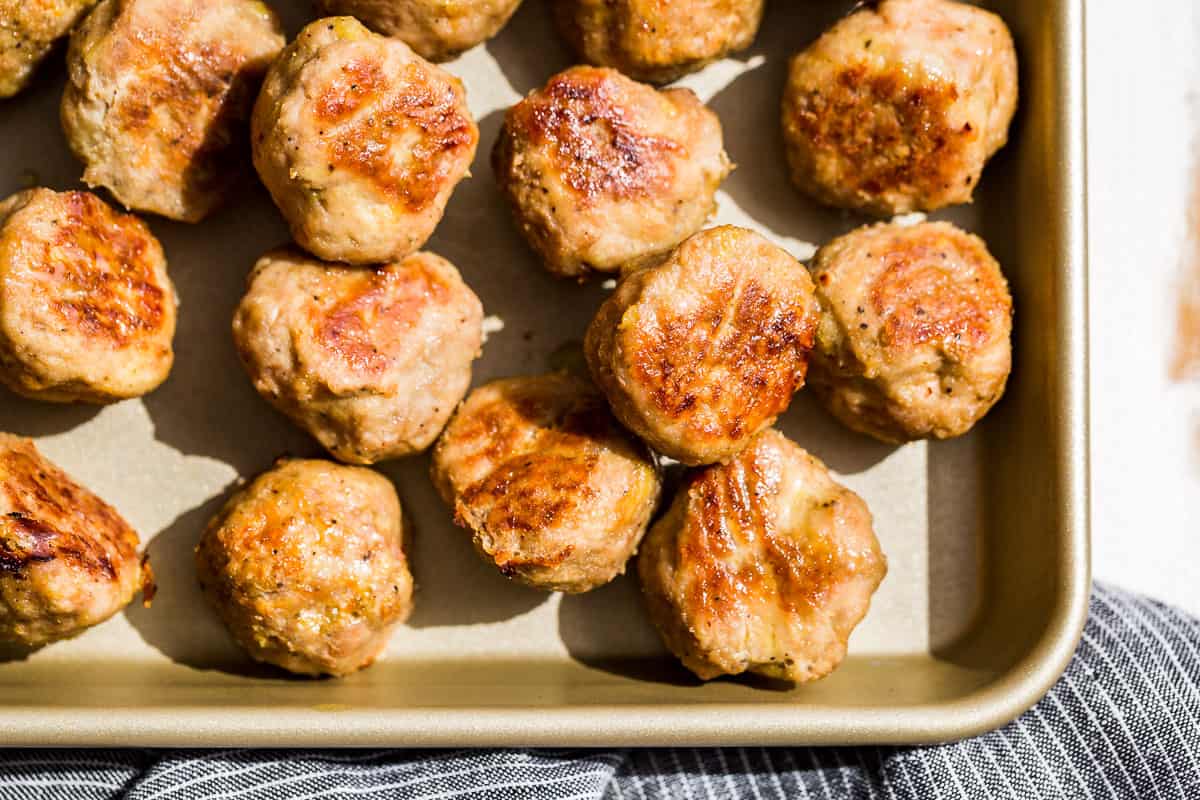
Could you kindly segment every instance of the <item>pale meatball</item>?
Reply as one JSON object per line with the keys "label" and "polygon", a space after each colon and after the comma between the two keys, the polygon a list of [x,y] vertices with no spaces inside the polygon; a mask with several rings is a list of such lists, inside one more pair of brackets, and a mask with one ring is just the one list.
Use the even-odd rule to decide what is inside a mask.
{"label": "pale meatball", "polygon": [[262,257],[249,277],[249,287],[234,316],[233,334],[242,362],[260,395],[306,430],[341,461],[366,464],[407,455],[431,445],[469,388],[472,361],[479,355],[482,337],[482,304],[448,261],[430,253],[417,253],[383,266],[361,267],[321,262],[294,250],[279,250]]}
{"label": "pale meatball", "polygon": [[74,636],[112,617],[127,605],[140,588],[148,605],[153,593],[153,579],[148,565],[144,566],[138,554],[139,536],[111,506],[77,483],[37,451],[32,441],[0,432],[0,639],[32,647]]}
{"label": "pale meatball", "polygon": [[0,98],[10,97],[23,89],[30,83],[38,66],[46,57],[57,40],[66,35],[79,19],[95,4],[97,0],[0,0]]}
{"label": "pale meatball", "polygon": [[621,574],[645,532],[661,490],[657,468],[646,448],[619,426],[609,413],[603,398],[587,380],[562,373],[498,380],[473,391],[446,429],[433,454],[433,481],[454,512],[457,524],[471,531],[478,554],[506,575],[537,589],[576,593],[591,590]]}
{"label": "pale meatball", "polygon": [[402,41],[374,34],[351,17],[331,17],[310,23],[272,66],[254,110],[251,128],[255,166],[300,245],[321,258],[352,263],[374,263],[398,259],[419,249],[432,234],[457,183],[466,175],[477,146],[478,130],[468,108],[464,88],[457,78],[419,57]]}
{"label": "pale meatball", "polygon": [[832,672],[844,659],[850,634],[869,609],[870,599],[887,572],[886,561],[872,528],[872,514],[859,496],[832,480],[824,464],[775,430],[760,433],[748,448],[728,463],[690,472],[666,515],[655,524],[643,543],[637,566],[648,613],[669,648],[700,679],[750,672],[797,683],[815,680]]}
{"label": "pale meatball", "polygon": [[317,8],[321,14],[354,16],[377,32],[400,39],[409,45],[417,54],[431,61],[446,61],[492,37],[501,30],[519,6],[522,0],[317,0]]}
{"label": "pale meatball", "polygon": [[813,390],[836,417],[851,428],[894,444],[924,437],[946,438],[962,435],[990,410],[1002,395],[1011,367],[1012,302],[1005,278],[982,240],[942,221],[911,226],[884,224],[861,228],[829,243],[818,252],[811,265],[822,313],[810,378]]}
{"label": "pale meatball", "polygon": [[1005,144],[1018,98],[1017,61],[1011,35],[1001,18],[977,7],[947,0],[887,0],[867,5],[841,21],[792,60],[783,101],[783,130],[792,178],[801,189],[823,203],[884,216],[969,202],[987,160]]}
{"label": "pale meatball", "polygon": [[149,393],[166,379],[174,361],[172,342],[176,325],[177,300],[161,245],[143,222],[130,215],[118,213],[93,194],[80,191],[58,192],[40,188],[22,191],[0,203],[0,382],[25,397],[56,402],[108,403]]}
{"label": "pale meatball", "polygon": [[385,647],[394,628],[408,617],[412,608],[413,581],[405,550],[406,530],[398,497],[390,481],[372,470],[317,460],[282,460],[235,494],[207,527],[195,552],[199,581],[205,595],[236,641],[254,659],[303,675],[346,675],[370,665]]}
{"label": "pale meatball", "polygon": [[723,148],[720,121],[689,89],[658,90],[631,80],[612,69],[573,67],[556,76],[508,110],[492,156],[493,168],[522,234],[553,274],[580,277],[591,271],[612,272],[664,253],[701,228],[716,207],[715,192],[733,167]]}
{"label": "pale meatball", "polygon": [[585,352],[592,375],[607,396],[617,417],[659,452],[688,465],[711,463],[732,456],[787,408],[794,393],[803,385],[818,318],[812,283],[802,264],[753,231],[725,225],[693,235],[656,266],[637,271],[624,278],[600,309],[586,332]]}
{"label": "pale meatball", "polygon": [[124,206],[187,222],[199,222],[227,199],[249,166],[245,138],[250,107],[267,66],[283,47],[284,39],[276,15],[259,0],[103,0],[74,32],[68,56],[69,80],[62,100],[61,115],[69,146],[85,165],[83,179],[88,185],[106,187]]}
{"label": "pale meatball", "polygon": [[657,83],[669,82],[751,44],[757,32],[763,14],[764,0],[558,0],[554,4],[560,32],[583,60],[592,64],[613,67],[636,79]]}

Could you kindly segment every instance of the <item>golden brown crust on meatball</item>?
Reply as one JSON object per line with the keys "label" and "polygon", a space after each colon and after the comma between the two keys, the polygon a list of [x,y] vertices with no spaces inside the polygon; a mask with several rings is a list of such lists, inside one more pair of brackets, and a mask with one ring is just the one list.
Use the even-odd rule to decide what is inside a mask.
{"label": "golden brown crust on meatball", "polygon": [[247,166],[243,138],[254,94],[270,62],[283,47],[284,40],[276,14],[257,0],[103,0],[73,34],[68,58],[69,80],[62,100],[61,119],[72,151],[85,163],[84,181],[92,186],[104,186],[125,206],[188,222],[200,221],[224,201]]}
{"label": "golden brown crust on meatball", "polygon": [[873,533],[871,513],[860,497],[832,480],[823,464],[773,429],[759,434],[748,447],[728,463],[691,472],[666,515],[655,524],[643,543],[637,566],[649,614],[670,649],[686,667],[703,679],[748,671],[798,683],[822,678],[842,663],[850,633],[867,612],[871,596],[886,574],[886,560]]}
{"label": "golden brown crust on meatball", "polygon": [[1005,144],[1017,101],[1017,61],[1011,35],[1000,17],[974,6],[948,0],[885,0],[846,17],[793,59],[783,101],[783,128],[793,180],[800,188],[825,204],[862,210],[882,216],[969,202],[987,159]]}
{"label": "golden brown crust on meatball", "polygon": [[145,224],[132,215],[118,213],[93,194],[79,191],[59,192],[40,188],[22,191],[0,203],[0,382],[22,395],[48,401],[105,403],[149,393],[165,380],[173,363],[172,341],[176,322],[176,299],[161,246]]}
{"label": "golden brown crust on meatball", "polygon": [[605,584],[623,572],[645,531],[660,494],[660,480],[649,452],[612,419],[601,396],[587,380],[562,373],[495,381],[472,391],[449,425],[435,448],[432,477],[440,493],[455,512],[456,523],[472,532],[477,552],[506,575],[534,587],[551,591],[583,592]]}
{"label": "golden brown crust on meatball", "polygon": [[817,307],[809,275],[795,259],[754,232],[724,225],[692,236],[655,266],[628,274],[600,309],[585,334],[585,351],[592,376],[607,396],[617,417],[658,451],[691,466],[718,461],[736,453],[787,408],[794,393],[803,386],[817,322]]}
{"label": "golden brown crust on meatball", "polygon": [[658,90],[631,80],[610,69],[575,66],[556,75],[509,110],[492,154],[493,168],[521,232],[552,273],[579,277],[591,271],[611,271],[661,255],[700,228],[716,207],[715,192],[733,166],[723,150],[720,120],[687,89]]}
{"label": "golden brown crust on meatball", "polygon": [[25,88],[32,79],[35,71],[58,39],[66,35],[79,19],[95,4],[97,0],[0,0],[0,98],[10,97]]}
{"label": "golden brown crust on meatball", "polygon": [[585,62],[613,67],[636,79],[656,83],[666,83],[700,68],[731,53],[749,47],[756,34],[763,14],[764,0],[558,0],[554,4],[559,31]]}
{"label": "golden brown crust on meatball", "polygon": [[832,241],[819,251],[810,266],[823,312],[809,382],[830,411],[849,427],[890,443],[926,437],[945,438],[962,435],[1001,398],[1011,366],[1011,327],[1012,303],[1006,280],[982,240],[947,223],[935,222],[906,227],[894,224],[867,226]]}
{"label": "golden brown crust on meatball", "polygon": [[320,14],[354,16],[375,31],[402,40],[423,58],[437,62],[448,60],[494,36],[509,20],[522,0],[317,0],[317,9]]}
{"label": "golden brown crust on meatball", "polygon": [[469,388],[472,361],[478,356],[482,338],[482,306],[451,263],[431,253],[416,253],[390,265],[359,267],[322,262],[290,248],[268,253],[257,264],[248,281],[248,290],[234,315],[233,334],[242,362],[260,394],[311,434],[341,461],[366,464],[410,454],[431,445]]}
{"label": "golden brown crust on meatball", "polygon": [[205,595],[235,639],[253,659],[306,675],[346,675],[371,664],[386,645],[393,628],[411,613],[413,582],[404,549],[405,527],[398,498],[391,482],[374,471],[320,460],[282,460],[233,496],[210,523],[195,551],[198,576]]}
{"label": "golden brown crust on meatball", "polygon": [[331,17],[310,23],[271,68],[254,110],[252,133],[254,164],[300,245],[321,258],[352,263],[374,263],[397,259],[418,250],[433,233],[456,184],[466,175],[477,146],[478,130],[466,104],[465,90],[458,79],[414,54],[402,41],[373,34],[351,17]]}
{"label": "golden brown crust on meatball", "polygon": [[126,606],[150,574],[143,570],[138,554],[139,536],[112,507],[78,484],[39,453],[30,440],[0,432],[0,638],[31,647],[77,635],[89,627],[105,621]]}

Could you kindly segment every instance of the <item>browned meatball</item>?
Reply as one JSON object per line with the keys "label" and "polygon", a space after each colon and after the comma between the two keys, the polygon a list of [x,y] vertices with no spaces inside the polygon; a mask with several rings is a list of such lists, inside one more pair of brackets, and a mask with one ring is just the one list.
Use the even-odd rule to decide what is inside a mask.
{"label": "browned meatball", "polygon": [[872,517],[862,498],[832,480],[823,464],[775,430],[759,433],[750,446],[728,463],[690,472],[667,514],[654,525],[644,542],[637,564],[648,612],[670,650],[702,680],[747,671],[798,683],[818,679],[832,672],[844,658],[850,633],[867,612],[872,595],[886,574],[886,561],[872,529]]}
{"label": "browned meatball", "polygon": [[817,307],[809,275],[795,259],[753,231],[724,225],[691,236],[656,266],[628,274],[600,309],[586,332],[585,351],[592,375],[607,396],[617,417],[659,452],[690,465],[718,462],[736,453],[787,408],[794,393],[802,387],[817,322]]}
{"label": "browned meatball", "polygon": [[658,90],[631,80],[610,69],[575,66],[555,76],[508,111],[491,159],[496,177],[509,202],[519,229],[550,271],[563,276],[581,276],[590,271],[612,272],[663,254],[700,228],[716,207],[715,192],[733,167],[723,149],[720,120],[687,89]]}
{"label": "browned meatball", "polygon": [[90,186],[104,186],[125,206],[188,222],[200,221],[227,199],[248,164],[244,139],[251,103],[269,63],[283,47],[284,40],[276,14],[258,0],[103,0],[74,32],[68,57],[69,79],[62,101],[61,119],[72,151],[86,164],[83,178]]}
{"label": "browned meatball", "polygon": [[393,628],[407,618],[412,608],[413,582],[404,548],[405,532],[400,503],[391,482],[374,471],[320,460],[282,460],[234,495],[208,526],[195,552],[200,586],[236,641],[255,659],[302,675],[346,675],[371,664],[386,645]]}
{"label": "browned meatball", "polygon": [[324,263],[291,249],[274,251],[261,258],[249,278],[249,287],[234,316],[233,334],[242,362],[260,394],[311,434],[342,461],[367,464],[424,450],[437,437],[468,388],[473,360],[478,356],[482,339],[480,302],[450,263],[432,253],[417,253],[385,266],[363,267]]}
{"label": "browned meatball", "polygon": [[763,14],[764,0],[557,0],[554,5],[560,32],[585,62],[614,67],[636,79],[657,83],[668,82],[750,45],[756,34]]}
{"label": "browned meatball", "polygon": [[139,536],[111,506],[77,483],[38,452],[32,441],[0,432],[0,638],[28,646],[39,646],[75,635],[112,617],[129,603],[140,587],[149,601],[153,587],[149,566],[143,567],[138,554]]}
{"label": "browned meatball", "polygon": [[970,201],[986,161],[1006,142],[1017,99],[1017,60],[1010,33],[1000,17],[974,6],[948,0],[887,0],[867,5],[841,21],[793,59],[783,101],[783,129],[793,181],[822,203],[885,216]]}
{"label": "browned meatball", "polygon": [[330,17],[308,24],[271,68],[253,112],[252,139],[255,166],[300,245],[321,258],[352,263],[375,263],[398,259],[419,249],[431,236],[457,183],[466,175],[477,147],[478,131],[466,103],[465,89],[457,78],[422,59],[400,40],[374,34],[351,17]]}
{"label": "browned meatball", "polygon": [[353,16],[376,31],[402,40],[421,56],[432,61],[446,61],[492,37],[506,24],[520,4],[521,0],[317,0],[317,8],[321,14]]}
{"label": "browned meatball", "polygon": [[0,203],[0,383],[27,397],[49,401],[107,403],[151,392],[166,379],[173,362],[172,341],[176,325],[176,298],[160,243],[143,223],[131,215],[117,213],[92,193],[76,191],[62,193],[40,188],[22,191]]}
{"label": "browned meatball", "polygon": [[810,376],[812,387],[832,413],[849,427],[890,443],[926,437],[949,438],[967,432],[1001,398],[1011,366],[1011,327],[1012,303],[1006,280],[981,239],[939,221],[907,227],[890,223],[864,227],[832,241],[817,253],[811,267],[823,313]]}
{"label": "browned meatball", "polygon": [[67,34],[73,25],[95,4],[97,0],[0,0],[0,98],[10,97],[25,88],[32,79],[37,67],[45,58],[56,41]]}
{"label": "browned meatball", "polygon": [[551,591],[584,592],[604,584],[621,574],[642,537],[659,498],[660,484],[656,467],[646,449],[618,425],[608,412],[602,397],[587,380],[561,373],[494,381],[472,392],[445,431],[434,452],[433,479],[442,496],[455,512],[456,523],[472,532],[478,553],[508,576],[534,587]]}

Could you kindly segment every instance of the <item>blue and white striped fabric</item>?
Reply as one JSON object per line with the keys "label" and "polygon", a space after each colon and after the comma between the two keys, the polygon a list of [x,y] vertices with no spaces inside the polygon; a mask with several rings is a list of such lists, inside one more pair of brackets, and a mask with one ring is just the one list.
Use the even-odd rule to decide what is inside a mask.
{"label": "blue and white striped fabric", "polygon": [[0,756],[0,798],[128,798],[138,800],[277,798],[444,798],[685,798],[689,800],[827,798],[886,798],[892,800],[939,798],[1126,798],[1133,800],[1200,800],[1200,622],[1165,605],[1101,586],[1094,590],[1089,620],[1080,646],[1063,677],[1036,707],[1006,727],[971,740],[934,747],[908,748],[685,749],[589,751],[10,751]]}

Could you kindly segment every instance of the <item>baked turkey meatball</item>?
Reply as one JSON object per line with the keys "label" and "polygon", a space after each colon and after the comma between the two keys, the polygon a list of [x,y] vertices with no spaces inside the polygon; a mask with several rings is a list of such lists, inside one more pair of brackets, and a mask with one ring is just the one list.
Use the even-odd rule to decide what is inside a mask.
{"label": "baked turkey meatball", "polygon": [[310,23],[271,68],[254,110],[252,129],[254,164],[300,245],[321,258],[354,263],[373,263],[398,259],[419,249],[431,235],[456,184],[466,175],[475,152],[479,133],[466,104],[465,90],[457,78],[417,56],[402,41],[374,34],[351,17],[330,17]]}
{"label": "baked turkey meatball", "polygon": [[861,497],[832,480],[823,464],[775,430],[759,433],[748,448],[727,463],[690,472],[666,515],[655,524],[643,543],[637,565],[647,609],[667,646],[690,670],[703,679],[748,671],[796,683],[815,680],[832,672],[843,660],[851,632],[867,612],[872,595],[886,574],[886,561],[872,529],[872,517]]}
{"label": "baked turkey meatball", "polygon": [[752,44],[763,14],[764,0],[557,0],[554,4],[560,32],[583,60],[593,64],[613,67],[636,79],[657,83],[668,82]]}
{"label": "baked turkey meatball", "polygon": [[77,635],[89,627],[105,621],[126,606],[141,587],[148,601],[154,587],[149,567],[143,567],[137,551],[139,540],[135,531],[111,506],[77,483],[39,453],[31,441],[0,432],[0,639],[34,647]]}
{"label": "baked turkey meatball", "polygon": [[519,229],[550,271],[563,276],[580,276],[592,270],[610,272],[661,254],[701,228],[716,206],[714,193],[733,167],[723,149],[720,121],[689,89],[658,90],[631,80],[612,69],[573,67],[555,76],[508,111],[491,159],[496,177],[509,202]]}
{"label": "baked turkey meatball", "polygon": [[353,16],[380,33],[401,39],[422,57],[432,61],[446,61],[494,36],[509,20],[522,0],[317,0],[317,9],[324,14]]}
{"label": "baked turkey meatball", "polygon": [[1017,101],[1017,60],[1010,33],[1000,17],[974,6],[948,0],[887,0],[866,6],[842,20],[792,60],[784,96],[782,117],[787,156],[794,183],[822,203],[886,216],[970,201],[986,161],[1005,144]]}
{"label": "baked turkey meatball", "polygon": [[690,466],[718,461],[735,454],[788,407],[793,394],[802,387],[817,323],[817,306],[810,277],[797,261],[754,231],[724,225],[688,238],[659,264],[627,275],[599,310],[585,334],[585,352],[592,375],[607,396],[617,417],[659,452]]}
{"label": "baked turkey meatball", "polygon": [[346,675],[371,664],[387,644],[393,628],[407,618],[412,608],[413,581],[405,552],[405,527],[396,491],[385,477],[367,468],[342,466],[323,460],[282,460],[233,496],[209,524],[196,549],[196,567],[203,592],[232,635],[253,659],[306,675]]}
{"label": "baked turkey meatball", "polygon": [[233,333],[240,357],[258,392],[343,461],[366,464],[406,455],[430,446],[468,389],[472,362],[479,354],[482,336],[482,305],[449,262],[431,253],[417,253],[387,265],[368,267],[324,263],[291,249],[275,251],[259,260],[249,279],[249,287],[234,316]]}
{"label": "baked turkey meatball", "polygon": [[1011,299],[1005,278],[981,239],[942,221],[906,227],[887,223],[862,228],[834,240],[818,251],[811,265],[822,312],[810,378],[814,391],[835,416],[851,428],[890,443],[926,437],[945,438],[962,435],[992,407],[1002,395],[1011,366]]}
{"label": "baked turkey meatball", "polygon": [[601,396],[587,380],[564,373],[498,380],[473,391],[445,430],[434,452],[432,477],[440,493],[454,511],[457,524],[471,531],[478,554],[510,577],[539,589],[577,593],[599,587],[621,574],[645,532],[661,491],[658,473],[648,451],[613,420]]}
{"label": "baked turkey meatball", "polygon": [[105,403],[149,393],[165,380],[173,363],[172,341],[176,324],[176,299],[161,246],[145,224],[133,216],[116,212],[93,194],[81,191],[60,192],[39,188],[22,191],[0,203],[0,383],[27,397],[48,401]]}
{"label": "baked turkey meatball", "polygon": [[255,92],[270,62],[283,47],[284,39],[276,15],[259,0],[103,0],[74,32],[68,55],[69,77],[60,112],[70,148],[85,164],[83,180],[91,186],[105,186],[124,206],[190,222],[202,220],[227,198],[248,166],[243,136]]}
{"label": "baked turkey meatball", "polygon": [[79,19],[95,4],[96,0],[0,0],[0,98],[10,97],[25,88],[31,80],[37,67],[45,58],[56,41],[67,34]]}

